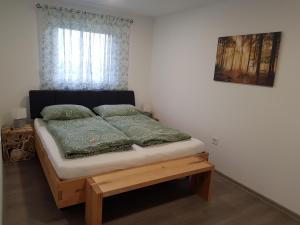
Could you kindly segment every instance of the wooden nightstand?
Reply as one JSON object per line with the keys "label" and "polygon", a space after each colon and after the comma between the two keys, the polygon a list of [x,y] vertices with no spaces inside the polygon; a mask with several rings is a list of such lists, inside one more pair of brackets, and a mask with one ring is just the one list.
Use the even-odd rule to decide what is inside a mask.
{"label": "wooden nightstand", "polygon": [[28,160],[34,157],[35,156],[34,141],[34,135],[33,126],[28,124],[21,128],[2,128],[1,130],[2,148],[2,154],[4,161],[9,162],[15,162],[24,160]]}

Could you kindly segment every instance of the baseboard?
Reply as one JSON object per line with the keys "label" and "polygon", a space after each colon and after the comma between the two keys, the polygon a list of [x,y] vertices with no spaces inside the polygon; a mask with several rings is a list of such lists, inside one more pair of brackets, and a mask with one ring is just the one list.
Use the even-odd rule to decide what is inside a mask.
{"label": "baseboard", "polygon": [[264,196],[249,188],[242,184],[231,178],[219,171],[216,171],[219,175],[224,177],[240,187],[247,192],[252,195],[269,205],[275,208],[276,208],[283,213],[291,217],[297,221],[300,222],[300,215],[290,210],[274,201]]}

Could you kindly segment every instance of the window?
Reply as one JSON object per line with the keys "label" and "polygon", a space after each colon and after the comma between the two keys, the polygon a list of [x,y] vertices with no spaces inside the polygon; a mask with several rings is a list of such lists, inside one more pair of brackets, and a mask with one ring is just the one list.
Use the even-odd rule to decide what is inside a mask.
{"label": "window", "polygon": [[75,12],[71,10],[51,7],[43,7],[39,16],[40,24],[40,41],[41,69],[41,89],[108,89],[106,90],[116,89],[122,90],[127,89],[128,58],[129,52],[129,21],[109,16],[107,17],[89,13],[81,12]]}
{"label": "window", "polygon": [[81,82],[86,83],[90,82],[102,84],[105,80],[106,69],[109,65],[107,54],[108,46],[107,42],[110,38],[109,35],[102,34],[98,33],[86,32],[82,32],[77,30],[73,30],[60,28],[58,30],[58,48],[59,58],[58,62],[59,72],[64,79],[66,83],[75,82],[81,79]]}

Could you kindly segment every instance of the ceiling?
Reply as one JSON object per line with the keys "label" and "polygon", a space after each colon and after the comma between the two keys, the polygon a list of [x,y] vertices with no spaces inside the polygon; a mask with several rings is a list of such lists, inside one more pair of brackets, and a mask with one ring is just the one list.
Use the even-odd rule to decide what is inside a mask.
{"label": "ceiling", "polygon": [[71,2],[83,4],[96,4],[96,5],[108,7],[126,11],[132,13],[140,15],[155,17],[164,15],[196,7],[200,7],[209,4],[213,3],[221,0],[68,0],[68,2]]}

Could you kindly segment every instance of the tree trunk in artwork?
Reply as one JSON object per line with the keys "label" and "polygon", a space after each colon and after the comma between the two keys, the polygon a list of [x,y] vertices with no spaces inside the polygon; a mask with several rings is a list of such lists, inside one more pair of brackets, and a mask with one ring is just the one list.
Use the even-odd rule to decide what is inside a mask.
{"label": "tree trunk in artwork", "polygon": [[280,35],[280,33],[274,33],[273,36],[272,44],[272,48],[271,53],[269,66],[268,79],[268,83],[271,84],[274,82],[275,72],[275,68],[276,54],[278,46],[279,39]]}
{"label": "tree trunk in artwork", "polygon": [[243,55],[244,41],[244,36],[240,37],[242,38],[241,49],[241,53],[239,67],[239,71],[243,72],[242,71],[242,63]]}
{"label": "tree trunk in artwork", "polygon": [[252,47],[253,37],[251,34],[250,39],[250,47],[248,60],[246,73],[248,74],[250,61],[252,52]]}
{"label": "tree trunk in artwork", "polygon": [[233,57],[231,65],[231,67],[230,71],[234,70],[233,69],[234,62],[235,56],[236,46],[237,36],[235,39],[235,45],[233,53]]}
{"label": "tree trunk in artwork", "polygon": [[257,58],[256,73],[256,84],[259,84],[259,78],[261,59],[262,54],[263,40],[263,34],[259,34],[258,41],[258,54]]}
{"label": "tree trunk in artwork", "polygon": [[270,80],[272,75],[274,71],[273,72],[274,67],[273,66],[275,59],[276,50],[277,40],[276,34],[273,34],[272,46],[270,58],[269,67],[268,76],[268,80]]}
{"label": "tree trunk in artwork", "polygon": [[254,55],[254,61],[257,61],[258,51],[258,35],[255,35],[255,40]]}
{"label": "tree trunk in artwork", "polygon": [[224,59],[224,55],[226,47],[225,42],[225,40],[222,40],[223,49],[222,50],[221,67],[220,65],[221,71],[223,69]]}

